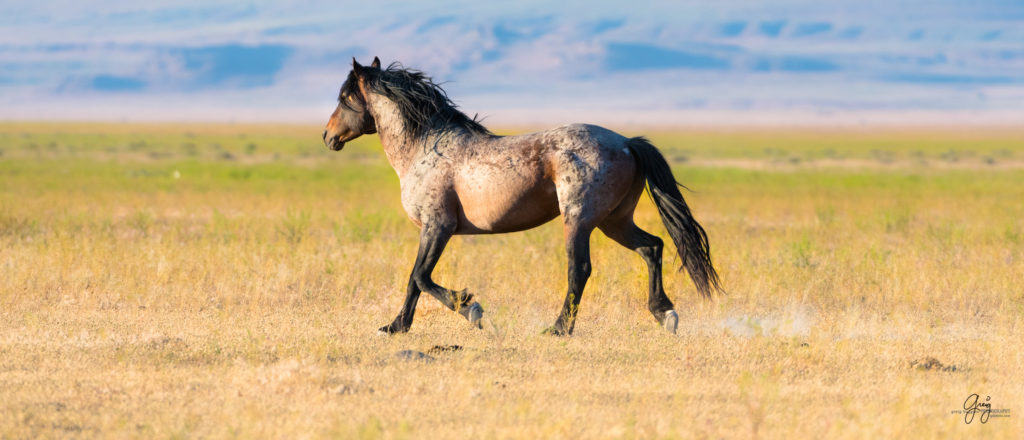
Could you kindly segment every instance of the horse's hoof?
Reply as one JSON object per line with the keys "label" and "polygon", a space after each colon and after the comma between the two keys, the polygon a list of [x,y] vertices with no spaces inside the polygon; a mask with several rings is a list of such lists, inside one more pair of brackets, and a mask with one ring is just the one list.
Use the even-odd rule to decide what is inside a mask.
{"label": "horse's hoof", "polygon": [[389,324],[378,329],[376,334],[379,336],[389,336],[398,333],[404,333],[408,331],[408,328],[404,329],[400,328],[395,328],[393,324]]}
{"label": "horse's hoof", "polygon": [[479,329],[482,329],[482,323],[483,311],[482,307],[478,302],[474,302],[469,308],[466,316],[471,325],[472,325]]}
{"label": "horse's hoof", "polygon": [[676,334],[679,319],[677,314],[674,310],[670,310],[665,313],[665,317],[663,322],[664,328],[672,334]]}
{"label": "horse's hoof", "polygon": [[554,326],[549,327],[542,331],[542,335],[561,336],[567,336],[568,333],[561,329]]}

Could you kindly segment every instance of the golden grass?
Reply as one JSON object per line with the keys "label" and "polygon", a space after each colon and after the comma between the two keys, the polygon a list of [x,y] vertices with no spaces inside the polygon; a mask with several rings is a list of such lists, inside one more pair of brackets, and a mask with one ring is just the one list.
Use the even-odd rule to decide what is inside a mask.
{"label": "golden grass", "polygon": [[[584,296],[574,337],[557,339],[539,333],[556,318],[566,284],[562,234],[557,222],[520,234],[454,238],[434,276],[441,284],[476,292],[486,311],[483,331],[423,296],[412,332],[387,338],[374,333],[398,312],[418,233],[400,209],[396,179],[372,138],[361,139],[335,155],[318,143],[319,128],[293,126],[30,124],[0,125],[0,437],[483,438],[1014,438],[1024,431],[1024,360],[1019,343],[1024,324],[1024,169],[1003,165],[1024,158],[1024,133],[761,131],[655,133],[652,138],[677,165],[677,177],[696,191],[685,195],[707,231],[728,295],[711,302],[700,301],[686,275],[668,269],[665,284],[680,313],[679,336],[667,335],[646,312],[646,272],[640,258],[595,233],[593,274]],[[957,411],[971,392],[991,397],[992,408],[1010,410],[1010,417],[966,424]],[[396,358],[400,350],[426,351],[438,346],[459,345],[463,350],[432,353],[432,362]],[[644,200],[637,223],[666,237],[653,208]],[[954,368],[923,369],[911,362],[929,357]],[[946,168],[941,164],[966,161],[972,166]],[[666,267],[679,263],[666,251]]]}

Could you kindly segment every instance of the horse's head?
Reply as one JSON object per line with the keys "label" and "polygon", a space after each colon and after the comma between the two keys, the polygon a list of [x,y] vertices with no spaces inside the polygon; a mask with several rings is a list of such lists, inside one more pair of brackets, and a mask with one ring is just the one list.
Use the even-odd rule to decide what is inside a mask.
{"label": "horse's head", "polygon": [[353,140],[364,134],[372,134],[377,132],[374,118],[368,110],[367,102],[359,84],[360,79],[369,74],[380,73],[380,61],[376,56],[371,65],[367,67],[361,66],[353,57],[353,68],[341,88],[338,99],[338,105],[328,121],[323,136],[324,142],[331,150],[340,151],[346,142]]}

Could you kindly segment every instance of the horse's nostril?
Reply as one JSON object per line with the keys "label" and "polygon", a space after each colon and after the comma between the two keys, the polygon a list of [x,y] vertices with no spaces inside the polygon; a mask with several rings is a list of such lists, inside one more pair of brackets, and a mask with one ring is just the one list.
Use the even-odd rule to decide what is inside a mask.
{"label": "horse's nostril", "polygon": [[322,138],[326,140],[327,136],[327,130],[324,130],[322,136]]}

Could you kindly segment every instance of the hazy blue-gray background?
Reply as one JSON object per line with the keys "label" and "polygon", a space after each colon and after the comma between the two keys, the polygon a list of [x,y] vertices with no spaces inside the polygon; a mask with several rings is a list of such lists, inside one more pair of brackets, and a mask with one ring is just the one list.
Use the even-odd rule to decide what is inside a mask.
{"label": "hazy blue-gray background", "polygon": [[965,1],[864,1],[848,2],[802,1],[761,2],[483,2],[246,2],[214,4],[208,1],[126,2],[5,1],[0,7],[0,119],[193,120],[323,122],[354,56],[367,64],[374,55],[426,71],[445,84],[450,95],[470,114],[478,112],[492,122],[651,121],[655,123],[806,119],[887,119],[926,114],[930,120],[1024,121],[1024,2],[1012,0]]}

